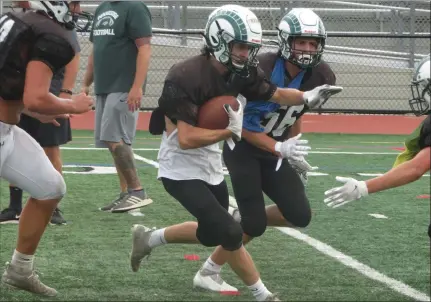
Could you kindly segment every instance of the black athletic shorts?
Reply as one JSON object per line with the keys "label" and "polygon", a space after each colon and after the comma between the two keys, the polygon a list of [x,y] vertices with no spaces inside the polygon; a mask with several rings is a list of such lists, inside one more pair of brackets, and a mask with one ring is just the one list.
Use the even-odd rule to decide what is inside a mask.
{"label": "black athletic shorts", "polygon": [[56,126],[50,123],[48,124],[43,123],[36,119],[22,113],[20,122],[16,125],[18,126],[29,134],[43,147],[49,147],[60,146],[65,144],[72,140],[72,136],[70,123],[69,119],[57,119],[60,125],[61,126]]}

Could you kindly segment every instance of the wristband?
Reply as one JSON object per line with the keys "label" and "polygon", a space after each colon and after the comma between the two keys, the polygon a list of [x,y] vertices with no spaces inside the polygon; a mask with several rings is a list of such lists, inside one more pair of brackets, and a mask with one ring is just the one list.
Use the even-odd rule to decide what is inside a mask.
{"label": "wristband", "polygon": [[281,152],[281,148],[282,144],[281,142],[277,142],[275,145],[274,150],[275,148],[275,151],[280,153]]}
{"label": "wristband", "polygon": [[64,93],[68,94],[73,95],[73,92],[71,90],[65,89],[60,89],[60,93]]}

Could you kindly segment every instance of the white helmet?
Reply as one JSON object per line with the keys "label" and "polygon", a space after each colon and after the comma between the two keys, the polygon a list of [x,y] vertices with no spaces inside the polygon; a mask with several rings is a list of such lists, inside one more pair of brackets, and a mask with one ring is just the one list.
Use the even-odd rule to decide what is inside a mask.
{"label": "white helmet", "polygon": [[[278,29],[278,37],[279,49],[282,57],[301,68],[306,68],[314,66],[320,63],[321,57],[324,51],[325,43],[327,35],[322,21],[319,16],[310,9],[300,8],[293,9],[282,18],[277,29]],[[316,38],[319,42],[317,52],[298,51],[293,49],[293,40],[297,37],[311,37]]]}
{"label": "white helmet", "polygon": [[[77,26],[76,21],[79,16],[85,16],[86,19],[88,19],[87,13],[73,14],[70,12],[68,2],[66,1],[28,1],[28,8],[34,10],[41,11],[45,13],[52,19],[59,23],[64,25],[68,29],[73,29]],[[79,2],[78,0],[74,2]]]}
{"label": "white helmet", "polygon": [[[237,5],[225,5],[218,8],[211,13],[205,28],[204,37],[205,47],[213,54],[215,58],[230,70],[237,73],[242,76],[247,77],[249,74],[248,67],[253,66],[257,66],[258,62],[256,56],[262,44],[262,30],[260,22],[255,14],[247,8]],[[246,60],[233,55],[231,51],[234,42],[248,45],[249,48],[248,59]]]}
{"label": "white helmet", "polygon": [[409,100],[410,106],[415,115],[419,116],[428,113],[430,110],[431,97],[430,84],[430,67],[431,69],[430,60],[430,54],[428,56],[422,59],[417,65],[414,72],[412,81],[410,86],[413,98]]}

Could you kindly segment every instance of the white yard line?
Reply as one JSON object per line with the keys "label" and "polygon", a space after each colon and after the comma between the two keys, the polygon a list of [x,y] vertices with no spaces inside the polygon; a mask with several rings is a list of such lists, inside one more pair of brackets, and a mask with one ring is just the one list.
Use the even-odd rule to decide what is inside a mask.
{"label": "white yard line", "polygon": [[360,262],[353,258],[335,249],[329,245],[311,237],[297,230],[289,228],[277,227],[278,230],[296,239],[303,241],[327,256],[333,258],[344,265],[349,267],[357,271],[366,277],[384,284],[393,290],[401,294],[419,301],[430,301],[430,297],[423,293],[407,285],[400,281],[391,278]]}
{"label": "white yard line", "polygon": [[[308,153],[313,154],[336,154],[357,155],[396,155],[400,153],[398,152],[366,152],[344,151],[308,151]],[[62,147],[59,149],[66,150],[78,150],[97,151],[109,151],[105,148],[85,147]],[[157,148],[134,148],[133,151],[159,151],[159,149]]]}
{"label": "white yard line", "polygon": [[[346,266],[351,268],[357,271],[363,275],[371,279],[386,285],[386,286],[399,293],[419,301],[431,301],[429,296],[407,285],[400,281],[391,278],[366,265],[326,244],[303,233],[295,229],[280,227],[275,227],[281,232],[296,239],[304,242],[311,246],[325,255],[332,258]],[[155,160],[148,159],[136,154],[134,154],[135,159],[146,163],[158,169],[159,165]],[[64,147],[61,149],[72,150],[103,150],[105,149],[91,148],[76,148]],[[382,153],[372,152],[374,153],[366,152],[362,153],[358,152],[352,153],[340,153],[343,154],[397,154],[395,153]],[[230,196],[230,200],[233,205],[236,202],[234,197]],[[135,149],[133,150],[146,151],[150,151],[147,149]],[[314,153],[327,154],[327,152],[316,152]],[[151,151],[155,151],[159,149],[150,149]],[[338,154],[333,152],[329,152],[329,154]]]}

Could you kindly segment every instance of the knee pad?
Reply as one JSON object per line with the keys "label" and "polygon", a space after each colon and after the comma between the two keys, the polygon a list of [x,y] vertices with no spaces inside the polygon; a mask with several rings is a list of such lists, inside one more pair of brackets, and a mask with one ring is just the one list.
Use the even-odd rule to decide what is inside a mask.
{"label": "knee pad", "polygon": [[241,223],[244,233],[253,238],[258,237],[264,234],[267,226],[266,213],[261,217],[259,219],[256,215],[256,217],[248,217],[242,216],[241,219]]}
{"label": "knee pad", "polygon": [[310,211],[306,211],[302,213],[298,213],[298,215],[293,218],[288,222],[292,223],[295,226],[300,228],[304,228],[308,226],[311,221],[312,214],[311,213],[311,209]]}
{"label": "knee pad", "polygon": [[45,189],[41,190],[37,190],[40,192],[35,192],[35,194],[31,194],[32,197],[39,200],[62,199],[66,192],[66,185],[63,176],[57,171],[53,168],[54,169],[53,173],[42,175],[40,182],[40,185]]}
{"label": "knee pad", "polygon": [[221,245],[225,250],[233,251],[239,249],[242,245],[242,241],[243,231],[241,225],[230,217],[229,223],[225,221],[221,224],[213,225],[207,225],[204,223],[199,223],[196,233],[197,238],[201,244],[207,247],[213,247]]}
{"label": "knee pad", "polygon": [[216,231],[212,231],[210,227],[208,226],[203,225],[199,223],[196,232],[196,236],[199,241],[203,246],[208,247],[215,247],[219,245],[220,245],[220,239],[219,235]]}
{"label": "knee pad", "polygon": [[219,230],[221,237],[221,244],[223,248],[229,251],[233,251],[237,250],[242,246],[243,230],[240,224],[241,223],[236,222],[232,217],[232,219],[228,224],[227,223],[223,229]]}
{"label": "knee pad", "polygon": [[284,212],[286,211],[282,211],[282,214],[285,219],[291,224],[296,227],[300,228],[304,228],[308,226],[311,221],[312,216],[311,209],[309,208],[304,208],[298,211],[292,211],[292,210],[287,213]]}

